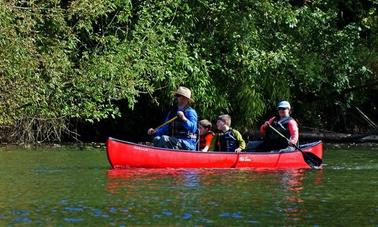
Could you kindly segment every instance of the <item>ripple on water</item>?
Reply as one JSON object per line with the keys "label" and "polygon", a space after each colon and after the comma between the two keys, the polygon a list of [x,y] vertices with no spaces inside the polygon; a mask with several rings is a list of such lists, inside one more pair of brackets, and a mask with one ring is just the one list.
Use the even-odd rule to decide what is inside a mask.
{"label": "ripple on water", "polygon": [[32,171],[38,174],[53,173],[59,173],[64,172],[64,169],[59,169],[43,168],[39,168],[35,169]]}
{"label": "ripple on water", "polygon": [[186,220],[190,219],[192,216],[192,214],[188,213],[184,213],[182,216],[183,219]]}
{"label": "ripple on water", "polygon": [[65,199],[63,199],[59,201],[59,205],[64,205],[68,204],[68,201]]}
{"label": "ripple on water", "polygon": [[75,218],[69,217],[71,218],[64,218],[64,221],[67,222],[72,223],[76,223],[84,221],[84,218]]}
{"label": "ripple on water", "polygon": [[226,212],[222,213],[218,216],[225,218],[230,218],[228,217],[239,219],[243,217],[240,212],[235,212],[231,213],[229,212]]}
{"label": "ripple on water", "polygon": [[111,207],[110,209],[109,207],[109,212],[112,213],[116,213],[117,212],[117,208]]}
{"label": "ripple on water", "polygon": [[81,212],[85,210],[81,207],[65,207],[64,210],[72,212]]}
{"label": "ripple on water", "polygon": [[157,214],[155,214],[154,213],[153,218],[157,218],[158,219],[164,217],[162,216],[168,217],[173,215],[173,212],[169,210],[165,210],[167,209],[163,210],[161,213]]}
{"label": "ripple on water", "polygon": [[100,209],[94,209],[93,207],[92,212],[92,214],[96,217],[100,217],[104,214],[103,213]]}
{"label": "ripple on water", "polygon": [[125,212],[129,212],[129,209],[127,208],[121,208],[121,211],[127,213]]}
{"label": "ripple on water", "polygon": [[215,222],[216,221],[206,218],[202,217],[195,220],[201,223],[210,224],[214,224]]}
{"label": "ripple on water", "polygon": [[327,169],[336,170],[374,170],[378,169],[378,165],[376,164],[371,164],[373,165],[368,165],[352,166],[336,166],[338,165],[332,166],[327,166]]}
{"label": "ripple on water", "polygon": [[26,210],[13,210],[13,213],[19,217],[14,218],[13,221],[13,222],[18,223],[28,223],[33,221],[28,217],[27,217],[30,213],[30,211]]}
{"label": "ripple on water", "polygon": [[[68,212],[71,213],[67,215],[73,215],[84,212],[86,210],[83,207],[67,206],[63,208],[63,210]],[[78,217],[67,217],[63,218],[64,222],[73,223],[78,223],[84,221],[84,218]],[[63,205],[67,205],[68,201],[66,200],[61,200],[59,203]]]}
{"label": "ripple on water", "polygon": [[172,216],[173,214],[173,212],[169,210],[163,210],[162,213],[163,215],[168,216]]}
{"label": "ripple on water", "polygon": [[17,223],[28,223],[33,221],[29,218],[27,217],[16,217],[13,221]]}

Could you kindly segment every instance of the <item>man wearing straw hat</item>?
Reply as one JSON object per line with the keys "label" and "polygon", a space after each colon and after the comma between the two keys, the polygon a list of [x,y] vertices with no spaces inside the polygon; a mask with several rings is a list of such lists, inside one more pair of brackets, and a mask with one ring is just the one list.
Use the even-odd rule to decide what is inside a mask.
{"label": "man wearing straw hat", "polygon": [[157,147],[176,149],[187,150],[195,150],[196,146],[197,118],[197,113],[193,108],[188,105],[194,101],[191,97],[191,90],[185,87],[181,86],[173,94],[177,100],[177,106],[172,109],[168,114],[166,118],[164,123],[160,126],[156,128],[150,128],[147,133],[150,135],[154,135],[153,144]]}

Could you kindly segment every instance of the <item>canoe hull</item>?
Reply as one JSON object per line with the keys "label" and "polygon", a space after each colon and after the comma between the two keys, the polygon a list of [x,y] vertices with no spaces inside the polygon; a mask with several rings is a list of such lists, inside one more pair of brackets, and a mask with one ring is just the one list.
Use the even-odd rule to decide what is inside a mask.
{"label": "canoe hull", "polygon": [[[137,144],[112,138],[109,138],[106,143],[108,160],[111,166],[116,169],[121,168],[252,168],[275,169],[289,169],[311,168],[305,161],[300,151],[284,152],[243,152],[239,154],[232,152],[210,152],[184,151],[160,148]],[[323,151],[323,146],[321,141],[303,147],[302,150],[313,154],[322,159]]]}

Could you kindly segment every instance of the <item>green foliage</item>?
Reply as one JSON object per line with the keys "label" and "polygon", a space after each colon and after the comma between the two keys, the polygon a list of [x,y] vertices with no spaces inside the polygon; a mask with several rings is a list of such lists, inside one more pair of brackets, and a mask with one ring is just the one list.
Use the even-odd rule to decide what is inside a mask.
{"label": "green foliage", "polygon": [[165,1],[75,0],[57,0],[35,1],[9,0],[0,3],[0,128],[9,129],[13,140],[30,141],[60,140],[62,133],[70,133],[70,120],[77,119],[91,122],[122,116],[116,101],[126,101],[128,109],[133,109],[142,93],[149,95],[152,105],[167,107],[171,104],[171,92],[181,85],[189,86],[194,93],[195,106],[201,117],[213,119],[222,112],[232,114],[234,127],[256,127],[264,115],[273,111],[276,102],[285,98],[293,103],[297,113],[305,124],[333,128],[340,127],[342,119],[338,116],[329,116],[329,111],[342,111],[352,105],[361,105],[371,102],[371,97],[361,91],[376,91],[377,75],[378,18],[376,1],[311,1],[298,6],[287,0],[273,1],[247,1],[243,0],[203,1],[198,2],[173,0]]}

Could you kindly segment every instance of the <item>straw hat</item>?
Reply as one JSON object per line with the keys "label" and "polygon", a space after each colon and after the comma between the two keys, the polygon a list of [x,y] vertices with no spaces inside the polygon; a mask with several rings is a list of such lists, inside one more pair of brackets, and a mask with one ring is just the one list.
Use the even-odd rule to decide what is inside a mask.
{"label": "straw hat", "polygon": [[191,97],[191,93],[190,89],[187,88],[183,86],[181,86],[177,89],[178,90],[174,92],[173,95],[180,95],[185,97],[189,99],[190,102],[194,102],[194,101]]}

